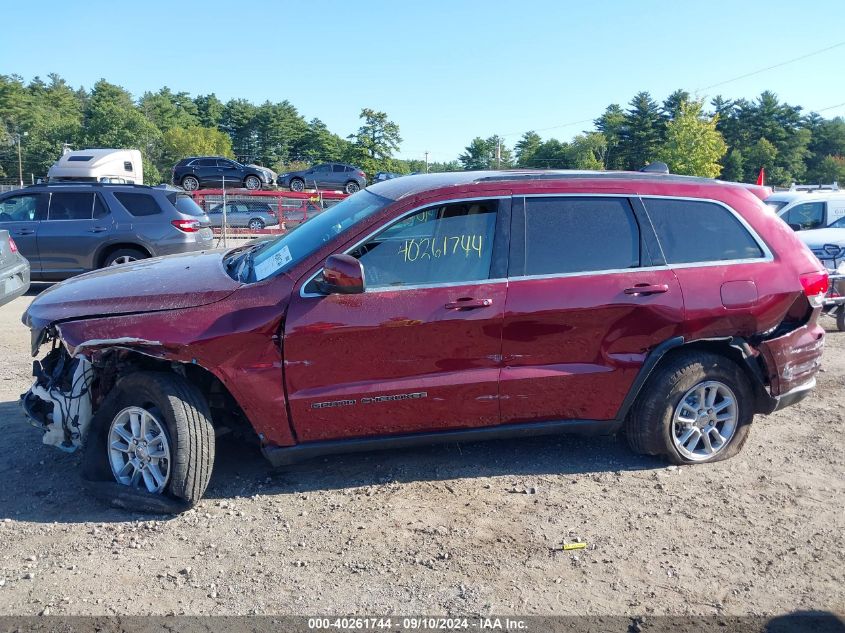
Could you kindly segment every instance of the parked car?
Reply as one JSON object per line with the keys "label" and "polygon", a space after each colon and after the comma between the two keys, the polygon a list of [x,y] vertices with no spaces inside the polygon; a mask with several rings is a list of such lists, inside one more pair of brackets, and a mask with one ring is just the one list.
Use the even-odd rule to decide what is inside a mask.
{"label": "parked car", "polygon": [[0,229],[7,230],[15,241],[20,252],[30,262],[32,279],[55,281],[88,271],[155,256],[201,250],[211,247],[213,238],[208,218],[189,196],[179,190],[128,184],[83,183],[59,183],[32,186],[0,195]]}
{"label": "parked car", "polygon": [[839,265],[838,256],[841,249],[845,249],[845,216],[827,227],[809,230],[803,230],[797,233],[798,238],[805,244],[828,269],[834,269]]}
{"label": "parked car", "polygon": [[[259,230],[269,226],[275,226],[279,224],[279,219],[269,203],[258,201],[236,201],[227,203],[226,216],[228,226],[235,227],[247,227],[253,230]],[[208,216],[213,226],[221,227],[223,223],[223,203],[216,205],[208,211]]]}
{"label": "parked car", "polygon": [[377,172],[373,178],[373,183],[381,182],[385,180],[388,180],[402,176],[402,174],[390,172]]}
{"label": "parked car", "polygon": [[173,168],[172,175],[172,183],[181,187],[187,191],[192,191],[202,188],[245,188],[251,190],[258,190],[273,184],[274,174],[271,170],[255,165],[244,165],[233,160],[221,157],[189,157],[179,161]]}
{"label": "parked car", "polygon": [[[711,462],[735,456],[747,439],[752,418],[798,402],[813,390],[826,335],[817,320],[829,277],[809,250],[743,186],[697,178],[648,173],[521,172],[497,171],[430,174],[385,181],[351,196],[283,236],[230,250],[181,255],[72,279],[37,296],[23,318],[32,331],[33,356],[47,343],[60,340],[35,367],[36,383],[22,401],[27,414],[44,432],[43,442],[71,450],[83,444],[86,476],[174,498],[185,507],[202,497],[213,467],[216,429],[251,428],[266,457],[276,465],[334,452],[403,447],[423,443],[523,436],[572,431],[626,434],[633,451],[663,455],[678,465]],[[68,411],[54,409],[54,401],[74,403]]]}
{"label": "parked car", "polygon": [[18,251],[16,244],[9,234],[8,230],[0,230],[0,307],[28,291],[30,284],[30,264]]}
{"label": "parked car", "polygon": [[366,174],[359,168],[351,165],[340,163],[323,163],[305,170],[284,173],[277,176],[277,185],[297,192],[301,192],[308,188],[321,189],[341,190],[349,194],[354,193],[367,186]]}
{"label": "parked car", "polygon": [[[829,226],[845,216],[845,192],[833,191],[821,191],[819,192],[788,192],[784,194],[775,194],[766,200],[766,204],[772,204],[771,200],[777,196],[776,202],[784,202],[776,214],[796,231],[810,230]],[[789,198],[782,200],[785,196],[789,194]]]}

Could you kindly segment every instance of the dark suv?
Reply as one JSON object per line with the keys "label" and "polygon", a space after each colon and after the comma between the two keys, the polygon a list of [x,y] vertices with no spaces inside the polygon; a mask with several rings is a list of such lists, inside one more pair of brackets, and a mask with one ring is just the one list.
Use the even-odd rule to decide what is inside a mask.
{"label": "dark suv", "polygon": [[258,190],[273,184],[273,174],[271,170],[254,165],[244,165],[233,160],[222,157],[189,157],[179,161],[172,169],[172,183],[183,188],[187,191],[193,191],[202,188],[245,188],[251,190]]}
{"label": "dark suv", "polygon": [[[828,274],[795,234],[743,185],[652,173],[514,172],[445,173],[403,177],[370,186],[276,239],[188,258],[174,257],[65,282],[36,297],[23,319],[31,328],[34,356],[45,342],[62,339],[36,367],[37,383],[22,401],[29,416],[45,430],[44,442],[70,450],[85,444],[86,475],[195,503],[203,494],[212,469],[216,428],[251,428],[266,455],[275,465],[333,452],[566,432],[624,433],[635,452],[663,455],[679,465],[711,462],[734,456],[746,441],[753,418],[799,401],[813,390],[824,346],[824,330],[816,323],[828,283]],[[67,412],[52,408],[55,401],[74,403]]]}
{"label": "dark suv", "polygon": [[277,185],[298,192],[303,192],[306,188],[340,190],[348,194],[355,193],[366,186],[366,174],[356,166],[340,163],[326,163],[316,165],[306,170],[278,174]]}
{"label": "dark suv", "polygon": [[169,188],[122,184],[73,183],[33,186],[0,195],[0,229],[8,230],[22,254],[30,261],[32,280],[60,280],[87,271],[156,256],[201,250],[211,248],[213,237],[208,218],[186,193]]}

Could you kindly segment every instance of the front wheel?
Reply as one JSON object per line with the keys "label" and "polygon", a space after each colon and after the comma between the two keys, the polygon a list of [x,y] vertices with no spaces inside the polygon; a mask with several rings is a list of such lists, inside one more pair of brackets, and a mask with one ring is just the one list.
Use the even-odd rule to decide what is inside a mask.
{"label": "front wheel", "polygon": [[649,378],[628,415],[625,430],[631,448],[637,453],[666,455],[675,464],[689,464],[719,461],[736,455],[746,441],[753,416],[753,396],[747,377],[739,366],[727,357],[707,352],[680,352],[661,363]]}
{"label": "front wheel", "polygon": [[290,180],[290,190],[296,192],[300,192],[304,191],[305,187],[304,181],[298,178]]}
{"label": "front wheel", "polygon": [[251,175],[244,180],[244,185],[246,189],[251,190],[257,190],[261,188],[261,180],[257,176]]}
{"label": "front wheel", "polygon": [[182,186],[184,190],[189,191],[195,191],[199,189],[200,183],[196,177],[192,176],[185,176],[182,180]]}
{"label": "front wheel", "polygon": [[173,497],[192,506],[201,499],[209,482],[215,454],[214,432],[207,403],[198,389],[176,374],[153,372],[137,372],[120,379],[105,399],[94,417],[86,442],[84,462],[87,477],[97,479],[109,479],[142,492]]}
{"label": "front wheel", "polygon": [[345,184],[344,191],[348,194],[352,194],[357,192],[360,190],[360,186],[356,181],[351,181]]}

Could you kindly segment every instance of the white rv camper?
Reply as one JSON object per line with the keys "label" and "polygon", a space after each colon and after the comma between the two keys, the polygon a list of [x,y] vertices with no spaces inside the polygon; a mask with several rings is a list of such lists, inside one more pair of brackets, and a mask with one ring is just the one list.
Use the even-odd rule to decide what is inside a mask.
{"label": "white rv camper", "polygon": [[47,176],[49,182],[78,181],[89,182],[126,183],[143,184],[143,171],[141,154],[139,150],[129,149],[86,149],[68,152],[62,155],[49,170]]}

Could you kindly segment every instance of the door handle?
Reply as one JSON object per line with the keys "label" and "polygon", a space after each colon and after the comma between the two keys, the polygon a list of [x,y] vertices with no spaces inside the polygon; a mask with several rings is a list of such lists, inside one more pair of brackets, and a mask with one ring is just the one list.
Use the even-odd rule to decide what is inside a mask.
{"label": "door handle", "polygon": [[106,227],[93,227],[93,228],[89,230],[89,232],[96,233],[100,233],[104,232],[108,230]]}
{"label": "door handle", "polygon": [[15,231],[16,236],[17,235],[31,235],[35,233],[36,232],[32,229],[19,229]]}
{"label": "door handle", "polygon": [[642,283],[625,289],[623,293],[630,295],[648,295],[668,292],[669,288],[668,284],[648,284]]}
{"label": "door handle", "polygon": [[455,309],[459,310],[466,309],[474,309],[488,307],[493,303],[492,299],[487,298],[483,299],[476,299],[468,297],[460,298],[453,302],[450,302],[445,305],[445,309]]}

